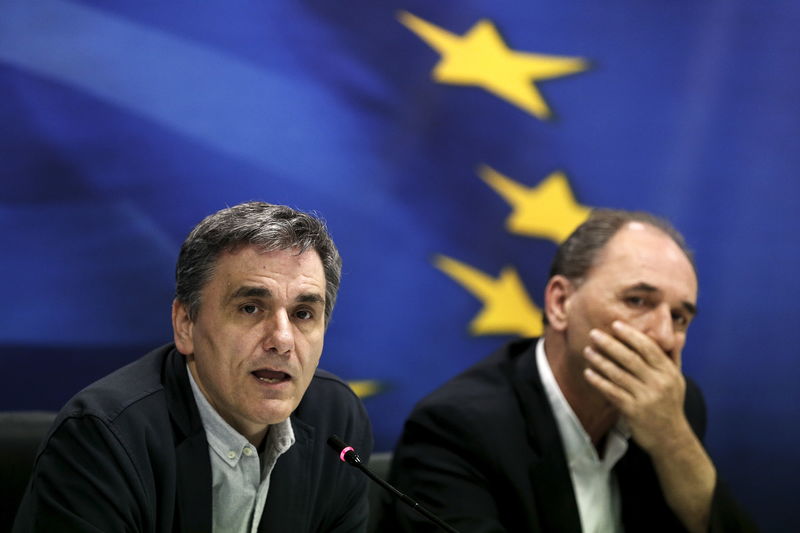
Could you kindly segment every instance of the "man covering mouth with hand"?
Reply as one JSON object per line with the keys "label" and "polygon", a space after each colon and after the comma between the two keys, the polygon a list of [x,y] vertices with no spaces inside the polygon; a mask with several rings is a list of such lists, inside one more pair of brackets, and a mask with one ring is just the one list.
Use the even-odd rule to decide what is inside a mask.
{"label": "man covering mouth with hand", "polygon": [[[702,444],[706,418],[705,407],[699,388],[682,374],[682,354],[689,326],[695,316],[698,283],[692,259],[681,235],[666,221],[646,213],[597,209],[557,250],[544,293],[544,332],[542,338],[515,340],[440,387],[417,405],[407,421],[394,457],[389,481],[462,532],[576,533],[750,531],[755,529],[728,494]],[[388,518],[385,531],[432,532],[432,527],[398,504]]]}

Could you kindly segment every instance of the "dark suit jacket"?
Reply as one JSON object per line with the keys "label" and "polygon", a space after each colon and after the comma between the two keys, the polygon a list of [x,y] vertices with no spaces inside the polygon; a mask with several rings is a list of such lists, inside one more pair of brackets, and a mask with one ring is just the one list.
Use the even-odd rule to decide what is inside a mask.
{"label": "dark suit jacket", "polygon": [[[168,344],[102,379],[76,395],[60,412],[37,456],[32,478],[15,521],[14,532],[42,531],[165,532],[210,532],[212,514],[211,471],[207,439],[190,387],[184,357]],[[359,472],[340,462],[337,455],[325,445],[328,437],[335,432],[368,457],[372,448],[371,428],[363,404],[344,383],[331,374],[318,369],[298,409],[290,417],[297,442],[278,460],[271,476],[270,489],[258,531],[281,532],[363,531],[368,515],[366,480]]]}
{"label": "dark suit jacket", "polygon": [[[389,481],[462,532],[581,532],[579,516],[563,447],[554,417],[539,377],[535,359],[536,339],[523,339],[509,344],[447,383],[419,403],[410,415],[395,454]],[[631,440],[628,450],[615,468],[621,492],[623,522],[627,532],[684,531],[681,525],[666,504],[649,457]],[[719,485],[715,492],[712,514],[712,531],[736,531],[751,527]],[[412,510],[397,502],[389,510],[384,530],[389,531],[395,523],[400,530],[412,532],[437,531]],[[705,406],[698,388],[688,381],[685,410],[694,430],[701,438],[705,430]]]}

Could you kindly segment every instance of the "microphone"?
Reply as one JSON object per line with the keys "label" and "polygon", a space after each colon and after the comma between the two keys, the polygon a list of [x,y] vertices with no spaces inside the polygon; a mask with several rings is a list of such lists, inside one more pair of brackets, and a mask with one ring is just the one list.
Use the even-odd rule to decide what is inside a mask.
{"label": "microphone", "polygon": [[460,533],[417,502],[388,483],[375,474],[366,467],[353,447],[345,443],[341,438],[336,435],[331,435],[327,441],[328,445],[338,454],[341,461],[351,465],[359,469],[373,481],[408,505],[444,530],[450,533]]}
{"label": "microphone", "polygon": [[361,459],[355,451],[354,448],[348,445],[340,438],[336,435],[331,435],[327,441],[328,445],[338,453],[340,460],[354,466],[361,465],[362,463]]}

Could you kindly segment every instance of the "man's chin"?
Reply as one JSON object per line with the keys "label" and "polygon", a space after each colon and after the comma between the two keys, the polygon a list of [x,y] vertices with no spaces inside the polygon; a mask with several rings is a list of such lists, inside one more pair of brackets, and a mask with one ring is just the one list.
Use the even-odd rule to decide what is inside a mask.
{"label": "man's chin", "polygon": [[296,408],[296,404],[287,400],[266,400],[259,406],[254,414],[254,419],[267,426],[280,423],[287,419]]}

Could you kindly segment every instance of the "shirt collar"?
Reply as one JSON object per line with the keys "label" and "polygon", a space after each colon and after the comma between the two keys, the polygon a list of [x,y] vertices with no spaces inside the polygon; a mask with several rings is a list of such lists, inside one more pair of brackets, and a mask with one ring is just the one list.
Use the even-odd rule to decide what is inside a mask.
{"label": "shirt collar", "polygon": [[547,359],[544,347],[544,339],[540,338],[537,343],[536,350],[536,362],[541,381],[554,414],[558,429],[564,445],[566,458],[570,468],[575,468],[581,463],[587,461],[596,465],[603,464],[610,470],[627,450],[630,433],[625,423],[621,418],[608,434],[605,444],[605,452],[601,461],[591,440],[571,407],[564,396],[557,382]]}
{"label": "shirt collar", "polygon": [[[219,457],[231,467],[235,468],[243,454],[251,454],[256,452],[255,447],[242,435],[227,423],[208,401],[194,379],[190,370],[187,365],[187,370],[193,394],[206,434],[209,445]],[[281,422],[271,425],[267,434],[265,446],[265,454],[273,465],[277,457],[294,445],[295,439],[290,420],[288,418]]]}

